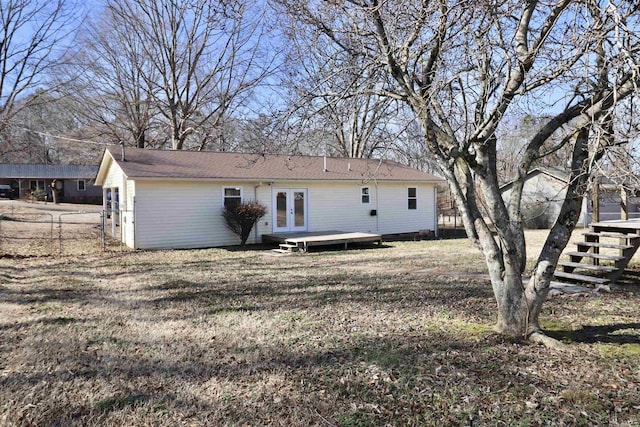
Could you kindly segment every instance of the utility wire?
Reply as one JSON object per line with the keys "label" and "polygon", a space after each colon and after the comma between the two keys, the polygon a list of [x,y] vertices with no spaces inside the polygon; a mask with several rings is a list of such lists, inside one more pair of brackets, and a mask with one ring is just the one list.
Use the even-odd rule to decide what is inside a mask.
{"label": "utility wire", "polygon": [[73,142],[78,142],[91,144],[98,145],[117,145],[117,143],[98,142],[89,140],[72,138],[56,135],[54,135],[43,132],[38,131],[21,126],[15,125],[11,125],[13,127],[37,134],[44,137],[51,138],[60,139]]}

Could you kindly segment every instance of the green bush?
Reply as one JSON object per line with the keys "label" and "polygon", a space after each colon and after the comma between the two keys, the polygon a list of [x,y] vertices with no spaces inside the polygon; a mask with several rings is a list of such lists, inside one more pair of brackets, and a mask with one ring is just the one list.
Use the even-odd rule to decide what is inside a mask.
{"label": "green bush", "polygon": [[239,236],[241,243],[244,247],[253,227],[266,213],[267,207],[257,201],[252,200],[229,206],[225,206],[223,210],[223,217],[228,228],[237,235]]}

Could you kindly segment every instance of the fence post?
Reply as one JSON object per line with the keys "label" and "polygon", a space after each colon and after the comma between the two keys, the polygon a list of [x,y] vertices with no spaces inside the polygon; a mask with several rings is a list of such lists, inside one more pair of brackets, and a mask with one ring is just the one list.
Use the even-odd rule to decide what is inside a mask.
{"label": "fence post", "polygon": [[100,214],[101,225],[100,230],[101,228],[101,242],[102,252],[106,251],[106,229],[105,231],[106,225],[106,213],[104,209]]}
{"label": "fence post", "polygon": [[62,214],[60,214],[58,218],[58,223],[59,247],[59,255],[62,255],[63,248],[62,247]]}

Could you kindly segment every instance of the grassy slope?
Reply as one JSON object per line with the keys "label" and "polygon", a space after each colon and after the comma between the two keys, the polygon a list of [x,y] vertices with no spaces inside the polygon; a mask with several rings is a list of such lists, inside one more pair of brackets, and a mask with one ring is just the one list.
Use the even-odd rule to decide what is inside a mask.
{"label": "grassy slope", "polygon": [[[204,250],[98,254],[82,257],[0,259],[0,425],[367,425],[640,425],[640,296],[637,286],[598,296],[553,299],[547,303],[542,321],[557,336],[572,343],[569,353],[557,353],[536,345],[508,342],[490,332],[494,317],[494,302],[480,255],[465,240],[391,243],[387,248],[315,253],[300,256],[270,257],[259,251]],[[539,234],[530,234],[533,244],[540,244]]]}

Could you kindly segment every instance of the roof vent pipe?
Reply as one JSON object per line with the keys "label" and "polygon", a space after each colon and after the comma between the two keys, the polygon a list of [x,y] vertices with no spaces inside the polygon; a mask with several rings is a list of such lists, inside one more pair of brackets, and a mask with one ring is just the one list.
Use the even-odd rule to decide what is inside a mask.
{"label": "roof vent pipe", "polygon": [[348,166],[348,170],[350,173],[351,169],[351,164],[349,161]]}
{"label": "roof vent pipe", "polygon": [[121,161],[126,161],[125,154],[125,143],[124,141],[120,141],[119,144],[121,147]]}
{"label": "roof vent pipe", "polygon": [[327,169],[327,159],[325,155],[324,157],[324,164],[323,171],[325,172],[329,171]]}

